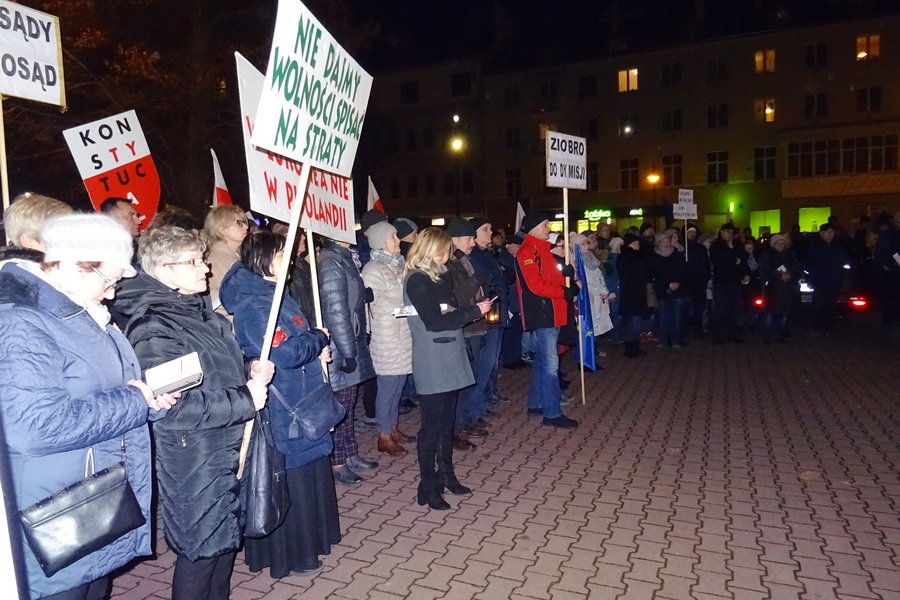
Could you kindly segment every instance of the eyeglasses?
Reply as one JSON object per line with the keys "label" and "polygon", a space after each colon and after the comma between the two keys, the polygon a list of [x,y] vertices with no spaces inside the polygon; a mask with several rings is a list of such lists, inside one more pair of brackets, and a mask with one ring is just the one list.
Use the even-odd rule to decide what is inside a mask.
{"label": "eyeglasses", "polygon": [[169,267],[179,265],[188,265],[194,267],[198,267],[202,266],[206,264],[205,258],[199,257],[201,258],[196,258],[179,261],[168,263],[164,263],[163,266]]}
{"label": "eyeglasses", "polygon": [[249,222],[245,219],[236,219],[235,222],[238,226],[243,227],[249,227]]}
{"label": "eyeglasses", "polygon": [[98,269],[94,267],[92,267],[93,272],[97,274],[104,282],[104,291],[114,288],[118,282],[112,279]]}

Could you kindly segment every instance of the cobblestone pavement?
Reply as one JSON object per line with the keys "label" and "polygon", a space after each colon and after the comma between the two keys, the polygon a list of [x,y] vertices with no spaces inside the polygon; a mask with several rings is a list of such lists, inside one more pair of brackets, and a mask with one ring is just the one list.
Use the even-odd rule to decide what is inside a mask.
{"label": "cobblestone pavement", "polygon": [[[880,341],[877,329],[842,324],[842,337],[817,337],[801,333],[785,345],[695,343],[679,352],[657,349],[641,360],[626,360],[612,347],[603,372],[587,375],[587,406],[574,405],[566,411],[583,422],[575,432],[557,431],[524,414],[529,370],[504,371],[500,388],[518,401],[501,405],[490,435],[475,451],[456,454],[460,480],[476,489],[470,497],[448,496],[452,511],[429,511],[415,504],[416,467],[413,453],[399,459],[379,458],[383,465],[360,486],[338,486],[344,540],[324,560],[324,570],[312,577],[269,578],[268,572],[251,574],[239,557],[233,579],[232,599],[508,599],[761,599],[900,598],[900,468],[897,346]],[[114,580],[114,597],[120,600],[168,598],[174,557],[159,537],[157,559],[142,562]],[[374,457],[374,430],[359,429],[361,444]],[[414,430],[415,413],[401,419],[405,429]],[[569,375],[577,373],[569,357],[564,362]]]}

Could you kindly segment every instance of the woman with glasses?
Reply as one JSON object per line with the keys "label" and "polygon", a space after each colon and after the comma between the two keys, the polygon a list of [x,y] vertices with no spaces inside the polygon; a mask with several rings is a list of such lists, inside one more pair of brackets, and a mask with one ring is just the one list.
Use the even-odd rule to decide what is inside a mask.
{"label": "woman with glasses", "polygon": [[[112,324],[103,302],[112,298],[119,278],[133,276],[131,235],[106,215],[68,215],[49,220],[41,231],[45,253],[42,264],[27,260],[0,261],[0,418],[5,446],[1,451],[9,465],[11,481],[4,490],[19,511],[82,479],[92,456],[94,473],[115,465],[124,459],[129,480],[147,523],[47,578],[26,542],[17,548],[23,558],[25,597],[61,600],[108,598],[109,573],[129,563],[135,557],[151,554],[150,511],[151,490],[150,443],[147,420],[161,417],[177,401],[170,395],[155,397],[149,387],[140,380],[140,367],[130,344]],[[9,582],[5,582],[6,596],[15,595]]]}
{"label": "woman with glasses", "polygon": [[209,282],[209,292],[213,309],[218,311],[221,304],[219,297],[219,289],[224,276],[235,262],[239,261],[239,249],[248,232],[248,220],[239,207],[232,205],[216,206],[207,214],[204,225],[204,229],[210,244],[208,258],[210,271]]}
{"label": "woman with glasses", "polygon": [[144,370],[197,351],[203,371],[202,383],[183,392],[175,408],[154,425],[156,471],[166,541],[177,555],[173,580],[172,600],[228,599],[234,559],[242,540],[239,483],[236,476],[244,423],[266,404],[267,386],[273,374],[273,364],[254,361],[246,371],[243,356],[227,319],[208,309],[202,294],[206,292],[208,267],[204,261],[205,245],[196,231],[173,226],[164,226],[144,232],[138,245],[142,271],[122,287],[114,306],[129,318],[126,333]]}

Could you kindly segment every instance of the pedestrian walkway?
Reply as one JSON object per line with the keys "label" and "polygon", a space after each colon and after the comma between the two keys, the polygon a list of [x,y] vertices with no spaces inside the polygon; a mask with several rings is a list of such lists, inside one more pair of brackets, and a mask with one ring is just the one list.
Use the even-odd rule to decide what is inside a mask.
{"label": "pedestrian walkway", "polygon": [[[540,418],[524,414],[529,370],[503,371],[502,390],[520,402],[501,405],[490,435],[476,450],[456,455],[460,479],[475,490],[470,496],[448,496],[452,511],[430,511],[415,504],[417,470],[413,453],[399,459],[380,458],[382,466],[360,486],[337,486],[344,537],[316,576],[272,580],[267,572],[251,574],[239,557],[231,599],[466,599],[495,600],[664,599],[679,600],[900,598],[900,412],[897,407],[900,372],[897,347],[872,341],[874,330],[845,328],[845,338],[798,335],[784,346],[693,344],[678,353],[652,349],[644,359],[627,360],[613,347],[601,373],[587,375],[587,405],[574,404],[565,411],[583,422],[575,432],[542,427]],[[117,600],[169,599],[174,557],[159,536],[157,558],[139,564],[113,580]],[[359,429],[364,454],[374,458],[375,430]],[[563,362],[571,379],[578,379],[569,357]],[[403,424],[413,431],[415,410]]]}

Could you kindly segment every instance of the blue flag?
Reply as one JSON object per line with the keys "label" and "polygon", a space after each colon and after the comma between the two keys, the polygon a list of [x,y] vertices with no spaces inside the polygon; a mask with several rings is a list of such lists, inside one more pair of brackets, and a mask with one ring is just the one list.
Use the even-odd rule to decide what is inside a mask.
{"label": "blue flag", "polygon": [[575,244],[575,253],[576,263],[575,268],[577,280],[581,281],[582,285],[577,298],[577,310],[578,314],[577,321],[579,334],[582,341],[583,365],[593,371],[597,371],[594,331],[593,333],[593,321],[588,287],[581,250],[579,246]]}

